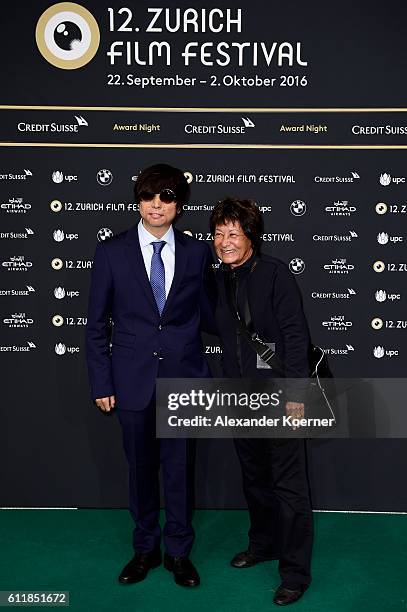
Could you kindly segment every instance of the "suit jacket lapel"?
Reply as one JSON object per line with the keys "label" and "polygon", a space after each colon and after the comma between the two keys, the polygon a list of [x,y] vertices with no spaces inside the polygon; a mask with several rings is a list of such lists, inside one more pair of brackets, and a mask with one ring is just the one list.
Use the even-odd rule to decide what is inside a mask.
{"label": "suit jacket lapel", "polygon": [[159,314],[157,306],[148,276],[146,270],[145,265],[140,246],[138,234],[138,226],[136,225],[131,228],[128,231],[125,243],[125,252],[134,276],[136,279],[141,289],[147,297],[156,313]]}
{"label": "suit jacket lapel", "polygon": [[187,254],[186,239],[183,233],[174,228],[175,250],[175,263],[174,276],[162,315],[163,318],[171,306],[181,281],[184,275],[188,257]]}

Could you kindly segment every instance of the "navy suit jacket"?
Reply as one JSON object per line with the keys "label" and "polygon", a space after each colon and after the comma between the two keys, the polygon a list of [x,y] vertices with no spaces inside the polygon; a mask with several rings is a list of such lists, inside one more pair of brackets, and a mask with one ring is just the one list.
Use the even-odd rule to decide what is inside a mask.
{"label": "navy suit jacket", "polygon": [[186,235],[174,228],[175,240],[175,268],[173,281],[163,312],[160,316],[147,274],[139,243],[137,224],[126,231],[105,242],[98,243],[94,259],[91,278],[86,335],[87,360],[92,399],[115,395],[118,409],[125,410],[142,410],[147,407],[153,395],[157,377],[173,378],[210,377],[210,370],[204,357],[200,330],[215,333],[215,324],[213,316],[214,296],[211,265],[212,256],[208,245]]}

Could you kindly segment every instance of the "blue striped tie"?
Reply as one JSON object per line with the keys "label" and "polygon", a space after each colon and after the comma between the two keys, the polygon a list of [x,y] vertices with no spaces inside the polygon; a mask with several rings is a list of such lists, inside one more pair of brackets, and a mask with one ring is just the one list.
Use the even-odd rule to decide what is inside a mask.
{"label": "blue striped tie", "polygon": [[162,249],[166,243],[165,241],[155,241],[151,243],[154,250],[151,261],[150,282],[160,315],[161,315],[165,305],[166,300],[165,287],[165,270],[161,254]]}

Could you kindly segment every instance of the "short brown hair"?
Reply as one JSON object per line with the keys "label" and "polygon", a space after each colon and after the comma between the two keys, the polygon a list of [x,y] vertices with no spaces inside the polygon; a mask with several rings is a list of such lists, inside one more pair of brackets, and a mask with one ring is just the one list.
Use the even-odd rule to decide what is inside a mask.
{"label": "short brown hair", "polygon": [[228,222],[239,223],[246,237],[251,241],[253,249],[258,251],[261,243],[263,230],[263,221],[262,216],[254,200],[229,197],[218,202],[215,206],[211,214],[210,221],[210,230],[213,236],[217,226],[222,225]]}

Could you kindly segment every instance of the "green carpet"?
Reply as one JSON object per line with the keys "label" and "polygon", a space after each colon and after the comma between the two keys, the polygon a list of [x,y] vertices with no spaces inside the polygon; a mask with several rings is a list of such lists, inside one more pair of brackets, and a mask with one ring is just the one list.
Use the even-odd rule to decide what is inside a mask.
{"label": "green carpet", "polygon": [[[246,511],[198,511],[195,515],[196,543],[191,557],[200,571],[202,583],[198,589],[185,589],[174,584],[171,574],[161,567],[151,571],[145,581],[136,585],[122,586],[116,582],[122,566],[132,557],[131,538],[132,523],[127,510],[89,510],[71,511],[9,510],[0,512],[0,590],[33,590],[70,591],[70,609],[89,612],[133,610],[137,612],[259,612],[279,608],[272,604],[273,591],[279,583],[277,562],[267,562],[246,570],[233,569],[229,565],[230,556],[246,547],[248,520]],[[300,612],[385,612],[395,610],[407,610],[407,516],[393,515],[315,514],[315,539],[313,563],[313,583],[302,599],[290,608]]]}

